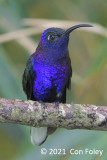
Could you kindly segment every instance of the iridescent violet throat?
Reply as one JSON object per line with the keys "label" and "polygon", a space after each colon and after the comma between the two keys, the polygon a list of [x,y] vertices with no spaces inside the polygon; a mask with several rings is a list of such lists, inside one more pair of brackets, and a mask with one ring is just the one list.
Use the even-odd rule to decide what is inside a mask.
{"label": "iridescent violet throat", "polygon": [[[72,27],[66,30],[59,28],[49,28],[42,33],[41,39],[37,48],[35,52],[28,59],[26,67],[24,71],[22,83],[23,85],[23,89],[27,96],[27,99],[29,100],[47,102],[53,103],[52,102],[62,103],[66,103],[66,90],[71,88],[71,84],[72,70],[70,57],[69,56],[68,48],[69,36],[72,31],[78,28],[83,27],[92,27],[92,25],[88,24],[80,24]],[[55,128],[51,127],[38,127],[40,128],[31,127],[31,141],[33,145],[41,145],[46,139],[46,138],[56,130],[56,126]]]}

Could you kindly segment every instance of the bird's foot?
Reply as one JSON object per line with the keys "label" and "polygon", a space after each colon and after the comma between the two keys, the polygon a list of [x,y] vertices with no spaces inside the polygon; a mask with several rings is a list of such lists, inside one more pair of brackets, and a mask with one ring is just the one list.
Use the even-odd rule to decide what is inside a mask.
{"label": "bird's foot", "polygon": [[58,100],[56,103],[55,101],[55,105],[54,108],[58,108],[59,107],[59,103],[60,103]]}
{"label": "bird's foot", "polygon": [[44,108],[45,110],[46,106],[44,102],[40,100],[39,103],[41,104],[42,108]]}

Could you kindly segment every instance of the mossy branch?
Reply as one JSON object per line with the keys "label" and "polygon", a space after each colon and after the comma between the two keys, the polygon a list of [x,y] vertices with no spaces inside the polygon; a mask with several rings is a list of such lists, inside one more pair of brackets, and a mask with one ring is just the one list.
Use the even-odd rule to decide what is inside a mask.
{"label": "mossy branch", "polygon": [[17,100],[0,98],[0,122],[3,123],[15,123],[25,125],[38,127],[45,126],[57,127],[71,129],[83,129],[102,130],[107,130],[107,106],[97,106],[93,105],[77,104],[63,104],[61,103],[58,105],[54,103],[42,103],[38,102],[30,101]]}

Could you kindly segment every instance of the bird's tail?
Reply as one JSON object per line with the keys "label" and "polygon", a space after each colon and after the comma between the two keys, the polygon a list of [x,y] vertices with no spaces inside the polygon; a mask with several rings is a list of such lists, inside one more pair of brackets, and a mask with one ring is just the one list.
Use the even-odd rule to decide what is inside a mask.
{"label": "bird's tail", "polygon": [[57,128],[49,127],[48,128],[46,127],[38,127],[40,128],[31,127],[31,143],[34,145],[38,145],[38,146],[44,143],[48,136],[49,135],[53,133],[53,131],[54,133]]}
{"label": "bird's tail", "polygon": [[47,127],[38,127],[40,128],[31,127],[31,141],[33,145],[41,145],[43,142],[44,144],[44,142],[46,139],[48,134],[47,131]]}

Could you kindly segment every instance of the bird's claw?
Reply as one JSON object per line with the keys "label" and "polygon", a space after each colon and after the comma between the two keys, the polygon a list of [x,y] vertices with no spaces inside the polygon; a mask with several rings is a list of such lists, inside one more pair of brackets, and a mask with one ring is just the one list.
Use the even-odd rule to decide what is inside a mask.
{"label": "bird's claw", "polygon": [[46,106],[44,102],[40,100],[41,101],[39,101],[42,107],[43,108],[44,108],[45,110]]}
{"label": "bird's claw", "polygon": [[55,104],[54,108],[58,108],[59,106],[59,102],[55,102]]}

